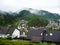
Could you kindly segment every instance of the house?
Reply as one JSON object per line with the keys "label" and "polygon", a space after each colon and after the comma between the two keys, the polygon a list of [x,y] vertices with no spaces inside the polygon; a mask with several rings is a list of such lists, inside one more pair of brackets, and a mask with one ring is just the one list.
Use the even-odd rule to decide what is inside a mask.
{"label": "house", "polygon": [[12,36],[12,34],[15,29],[15,28],[4,27],[0,26],[0,37],[4,38],[10,36]]}
{"label": "house", "polygon": [[19,38],[20,36],[20,31],[17,29],[15,29],[12,34],[12,38],[16,38],[14,37]]}
{"label": "house", "polygon": [[60,32],[60,31],[56,30],[49,30],[39,29],[37,30],[30,28],[28,32],[28,34],[27,38],[30,39],[32,40],[30,41],[39,42],[43,41],[54,42],[60,42],[60,34],[59,36]]}
{"label": "house", "polygon": [[20,20],[18,26],[23,27],[21,28],[26,28],[27,26],[28,21],[24,20]]}
{"label": "house", "polygon": [[27,27],[27,23],[29,23],[25,20],[20,20],[18,25],[18,29],[20,32],[20,36],[22,37],[26,37],[28,36],[24,33],[28,32]]}
{"label": "house", "polygon": [[[36,42],[39,42],[43,39],[42,38],[43,30],[38,30],[31,28],[30,28],[28,32],[28,34],[27,38],[32,40],[33,42],[33,38],[35,43],[36,41],[36,40],[40,40],[38,41]],[[41,38],[41,39],[35,39],[37,38]]]}
{"label": "house", "polygon": [[[26,37],[28,36],[24,33],[28,32],[27,28],[19,26],[18,27],[17,29],[14,29],[19,31],[17,32],[21,35],[18,37]],[[16,32],[18,31],[14,31]]]}
{"label": "house", "polygon": [[29,31],[27,29],[26,27],[27,21],[21,20],[19,23],[18,27],[16,28],[10,27],[12,26],[6,27],[4,27],[0,26],[0,37],[4,37],[2,38],[10,36],[13,38],[18,37],[16,38],[22,37],[26,37],[28,36],[24,33]]}
{"label": "house", "polygon": [[0,37],[4,38],[10,36],[11,38],[15,38],[15,37],[19,38],[21,36],[25,36],[25,32],[23,31],[22,30],[22,35],[20,29],[11,27],[1,27],[0,25]]}
{"label": "house", "polygon": [[46,27],[46,28],[50,28],[59,29],[60,27],[60,20],[49,20],[49,22],[47,26]]}

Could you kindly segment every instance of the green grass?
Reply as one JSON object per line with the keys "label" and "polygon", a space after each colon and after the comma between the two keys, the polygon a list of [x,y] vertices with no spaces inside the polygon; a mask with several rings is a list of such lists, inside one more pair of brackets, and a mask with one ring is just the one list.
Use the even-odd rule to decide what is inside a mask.
{"label": "green grass", "polygon": [[33,43],[28,41],[22,40],[10,40],[4,39],[0,39],[0,45],[56,45],[53,43],[45,43],[47,42],[41,43]]}

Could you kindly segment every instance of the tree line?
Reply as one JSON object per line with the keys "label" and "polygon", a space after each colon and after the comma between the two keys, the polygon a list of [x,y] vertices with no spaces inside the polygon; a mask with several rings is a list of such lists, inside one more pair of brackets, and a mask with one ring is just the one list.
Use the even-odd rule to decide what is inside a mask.
{"label": "tree line", "polygon": [[17,14],[13,15],[13,14],[6,13],[5,15],[0,14],[0,26],[7,26],[11,25],[13,27],[17,27],[18,25],[19,20],[24,20],[28,21],[27,25],[30,27],[31,26],[46,26],[48,24],[48,20],[38,15],[33,14],[26,10],[22,10],[24,11],[21,11]]}

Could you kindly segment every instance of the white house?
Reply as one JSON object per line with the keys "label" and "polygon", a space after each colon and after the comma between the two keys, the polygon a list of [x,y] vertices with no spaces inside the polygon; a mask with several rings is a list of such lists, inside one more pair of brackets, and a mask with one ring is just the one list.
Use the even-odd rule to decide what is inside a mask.
{"label": "white house", "polygon": [[[24,30],[22,30],[20,29],[21,27],[19,29],[17,28],[18,29],[14,28],[10,27],[11,28],[7,27],[0,27],[0,37],[4,38],[10,36],[13,38],[17,37],[18,39],[21,35],[21,37],[26,37]],[[22,33],[21,34],[21,32],[22,32]]]}
{"label": "white house", "polygon": [[21,35],[21,37],[26,37],[25,32],[25,29],[26,31],[28,30],[23,28],[25,28],[26,27],[27,21],[22,20],[21,23],[20,22],[17,28],[9,27],[1,27],[0,25],[0,37],[4,37],[11,36],[13,38],[17,37],[18,39]]}
{"label": "white house", "polygon": [[16,28],[12,34],[12,38],[16,38],[15,37],[19,38],[20,36],[20,31],[17,29]]}

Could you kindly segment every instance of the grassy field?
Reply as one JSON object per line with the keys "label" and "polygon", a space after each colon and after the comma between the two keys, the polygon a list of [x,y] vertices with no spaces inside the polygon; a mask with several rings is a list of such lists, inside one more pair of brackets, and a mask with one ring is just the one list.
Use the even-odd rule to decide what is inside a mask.
{"label": "grassy field", "polygon": [[4,39],[0,39],[0,45],[56,45],[53,43],[45,43],[47,42],[41,43],[33,43],[28,41],[22,40],[10,40]]}

